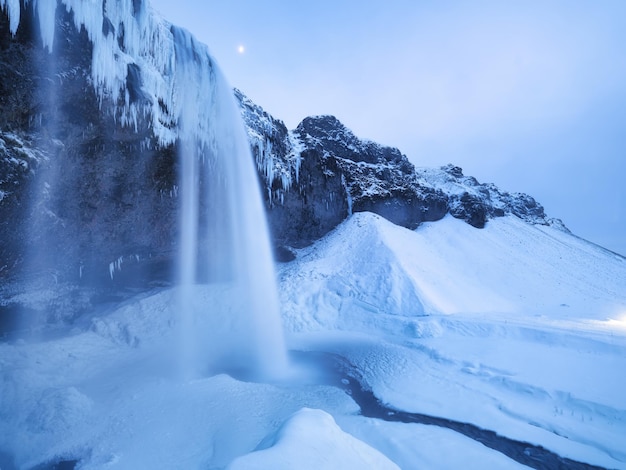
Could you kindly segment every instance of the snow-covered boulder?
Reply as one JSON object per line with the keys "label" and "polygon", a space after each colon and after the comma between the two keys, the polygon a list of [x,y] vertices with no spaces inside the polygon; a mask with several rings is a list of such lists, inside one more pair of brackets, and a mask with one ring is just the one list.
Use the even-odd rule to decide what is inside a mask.
{"label": "snow-covered boulder", "polygon": [[235,459],[226,469],[231,470],[263,470],[267,469],[282,470],[306,470],[358,469],[397,470],[398,466],[377,450],[341,430],[331,415],[321,410],[304,408],[290,417],[277,431],[266,437],[258,449],[254,452]]}

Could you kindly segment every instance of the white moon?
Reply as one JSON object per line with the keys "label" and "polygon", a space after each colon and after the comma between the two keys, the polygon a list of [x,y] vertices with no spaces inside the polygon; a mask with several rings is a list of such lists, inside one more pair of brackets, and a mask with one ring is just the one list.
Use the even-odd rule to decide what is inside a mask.
{"label": "white moon", "polygon": [[237,50],[239,54],[243,54],[245,51],[245,47],[243,45],[239,45],[237,49]]}

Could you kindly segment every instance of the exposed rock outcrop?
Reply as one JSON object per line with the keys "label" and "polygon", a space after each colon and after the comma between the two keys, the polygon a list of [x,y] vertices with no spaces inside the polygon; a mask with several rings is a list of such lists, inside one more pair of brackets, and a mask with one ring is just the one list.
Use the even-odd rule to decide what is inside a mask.
{"label": "exposed rock outcrop", "polygon": [[433,188],[440,190],[447,195],[450,214],[457,218],[464,220],[471,225],[478,228],[484,227],[487,221],[492,218],[513,215],[531,224],[552,225],[567,231],[561,220],[550,218],[546,215],[543,206],[532,197],[523,193],[512,193],[502,190],[492,183],[482,184],[473,177],[464,175],[460,167],[449,164],[439,169],[427,168],[416,168],[416,174],[419,179]]}
{"label": "exposed rock outcrop", "polygon": [[564,228],[559,220],[547,218],[541,205],[528,195],[503,191],[492,184],[481,184],[475,178],[464,176],[461,168],[450,164],[439,169],[414,167],[398,149],[377,144],[357,137],[333,116],[306,117],[294,130],[288,131],[282,121],[278,121],[236,89],[235,94],[240,103],[243,118],[247,126],[252,149],[263,182],[271,229],[277,245],[299,247],[309,244],[331,230],[350,213],[366,211],[374,212],[399,225],[412,229],[416,228],[421,222],[438,220],[448,213],[478,228],[483,228],[490,218],[513,214],[532,224],[551,224]]}
{"label": "exposed rock outcrop", "polygon": [[265,189],[265,196],[272,235],[277,245],[300,247],[310,244],[334,228],[352,212],[367,211],[375,212],[398,224],[411,228],[417,227],[422,221],[440,219],[447,211],[447,199],[442,192],[420,182],[416,177],[413,166],[399,150],[359,139],[333,116],[306,117],[295,130],[288,131],[282,122],[275,119],[237,90],[236,95],[241,105],[243,118],[247,126],[253,152]]}

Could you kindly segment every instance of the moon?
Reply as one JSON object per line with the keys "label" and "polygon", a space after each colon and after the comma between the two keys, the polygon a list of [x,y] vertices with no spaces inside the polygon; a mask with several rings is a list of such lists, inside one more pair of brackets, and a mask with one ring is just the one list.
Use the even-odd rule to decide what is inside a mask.
{"label": "moon", "polygon": [[243,54],[245,52],[245,48],[244,45],[239,45],[237,49],[237,51],[239,54]]}

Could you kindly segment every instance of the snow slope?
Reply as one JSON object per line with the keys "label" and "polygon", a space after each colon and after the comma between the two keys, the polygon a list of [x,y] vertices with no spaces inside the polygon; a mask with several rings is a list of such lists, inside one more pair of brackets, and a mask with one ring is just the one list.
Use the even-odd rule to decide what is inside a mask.
{"label": "snow slope", "polygon": [[[178,357],[180,324],[175,307],[176,290],[157,290],[95,312],[69,329],[55,331],[40,339],[21,337],[0,343],[0,467],[4,470],[74,460],[80,469],[171,468],[457,468],[520,468],[524,465],[454,429],[415,422],[396,422],[359,413],[358,397],[343,390],[356,378],[394,414],[419,413],[494,431],[498,436],[520,442],[543,447],[567,459],[608,468],[625,469],[626,387],[626,262],[620,257],[556,229],[528,225],[511,216],[491,221],[480,231],[452,217],[409,231],[372,214],[357,213],[316,245],[300,251],[296,260],[281,267],[280,280],[284,323],[291,349],[340,359],[354,369],[338,383],[323,362],[293,362],[291,375],[276,383],[255,383],[224,374],[181,377]],[[221,296],[227,285],[206,286],[205,297],[219,317]],[[201,342],[204,330],[228,327],[228,320],[199,319],[194,324]]]}
{"label": "snow slope", "polygon": [[[612,322],[620,323],[626,314],[626,259],[555,228],[528,224],[513,216],[490,220],[486,229],[478,230],[450,216],[433,223],[423,223],[415,232],[395,225],[374,214],[357,213],[313,247],[301,251],[298,260],[283,269],[281,287],[285,314],[292,330],[339,323],[351,328],[366,316],[365,325],[370,325],[369,317],[408,317],[429,314],[484,313],[522,319],[545,316],[544,321],[581,323],[599,328]],[[302,318],[303,309],[310,313]]]}

